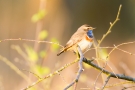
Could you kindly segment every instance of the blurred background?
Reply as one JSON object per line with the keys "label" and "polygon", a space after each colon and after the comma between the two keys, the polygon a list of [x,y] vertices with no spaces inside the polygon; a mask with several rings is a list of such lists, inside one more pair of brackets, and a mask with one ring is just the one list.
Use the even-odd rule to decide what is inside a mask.
{"label": "blurred background", "polygon": [[[59,52],[61,47],[57,45],[47,43],[43,43],[31,42],[28,40],[39,40],[55,42],[60,44],[64,46],[71,36],[80,26],[84,24],[88,24],[97,28],[94,30],[94,34],[97,40],[100,40],[107,31],[110,26],[110,22],[112,22],[115,20],[118,10],[120,4],[122,4],[122,9],[120,15],[120,21],[117,22],[112,29],[112,31],[104,40],[101,45],[103,47],[112,47],[121,43],[135,41],[135,1],[133,0],[0,0],[0,40],[9,39],[19,39],[17,40],[6,40],[0,43],[0,90],[20,90],[31,84],[38,79],[30,72],[32,72],[42,77],[44,77],[50,73],[55,71],[66,64],[71,62],[76,59],[76,55],[71,52],[67,52],[57,57],[57,53]],[[72,65],[66,69],[61,72],[60,71],[60,75],[56,75],[43,81],[29,90],[61,90],[75,78],[78,67],[77,63]],[[109,57],[108,65],[113,69],[115,73],[119,73],[134,77],[135,75],[135,67],[134,69],[135,61],[135,56],[118,50],[115,50]],[[93,90],[94,86],[93,84],[99,72],[91,67],[84,65],[85,70],[82,74],[78,84],[77,90],[79,90],[82,88],[88,88],[85,90]],[[129,52],[135,55],[135,43],[131,44],[123,45],[120,48]],[[119,90],[125,87],[134,86],[129,84],[127,85],[122,85],[110,88],[107,90]],[[85,57],[89,58],[95,57],[95,50],[89,50],[85,55]],[[111,79],[108,84],[113,84],[121,82],[123,80]],[[103,84],[100,76],[96,86],[100,88]],[[105,56],[112,49],[104,49]],[[112,72],[108,66],[105,68]],[[27,40],[22,40],[20,39],[29,39]],[[129,89],[134,90],[134,88]]]}

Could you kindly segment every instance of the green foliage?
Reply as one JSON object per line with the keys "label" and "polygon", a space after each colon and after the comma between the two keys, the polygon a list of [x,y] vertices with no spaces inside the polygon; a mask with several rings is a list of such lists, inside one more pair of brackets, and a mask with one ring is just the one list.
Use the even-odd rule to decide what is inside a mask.
{"label": "green foliage", "polygon": [[39,12],[33,15],[31,19],[33,23],[34,21],[34,23],[44,18],[47,13],[45,10],[40,10]]}
{"label": "green foliage", "polygon": [[[51,42],[54,42],[55,44],[52,44],[51,47],[53,51],[55,51],[59,49],[59,45],[57,45],[58,44],[58,40],[56,38],[53,38],[51,39]],[[57,44],[56,43],[57,43]]]}
{"label": "green foliage", "polygon": [[100,52],[100,57],[105,60],[106,60],[106,58],[108,54],[107,49],[100,49],[99,54]]}
{"label": "green foliage", "polygon": [[27,54],[30,61],[35,62],[38,60],[38,55],[36,51],[35,53],[35,50],[31,47],[25,44],[24,46]]}
{"label": "green foliage", "polygon": [[44,58],[47,54],[45,50],[39,52],[39,56],[42,58]]}
{"label": "green foliage", "polygon": [[46,30],[42,30],[39,34],[38,38],[40,39],[38,40],[42,40],[46,39],[47,35],[48,37],[48,32]]}
{"label": "green foliage", "polygon": [[36,65],[32,68],[34,72],[35,73],[40,76],[45,75],[50,73],[50,69],[48,67],[37,65]]}
{"label": "green foliage", "polygon": [[[40,62],[44,62],[40,60],[44,60],[45,57],[51,53],[47,53],[47,51],[45,51],[49,49],[45,49],[44,49],[37,52],[38,51],[35,51],[33,47],[28,45],[24,44],[24,47],[26,52],[25,52],[19,48],[20,49],[20,53],[19,54],[23,56],[26,60],[29,60],[29,66],[31,74],[33,74],[33,76],[39,78],[37,79],[42,78],[45,76],[45,75],[50,73],[51,72],[50,68],[46,66],[42,66]],[[32,19],[33,22],[36,22],[42,19],[43,19],[46,14],[46,12],[42,10],[39,11],[39,12],[33,15],[31,19]],[[59,46],[58,41],[56,38],[52,38],[50,43],[51,43],[51,47],[48,47],[51,52],[58,50]],[[46,39],[48,37],[48,33],[47,30],[42,30],[39,34],[38,36],[38,40],[42,40],[42,41]],[[38,90],[34,87],[30,88],[28,89],[30,90]],[[46,44],[47,44],[47,42],[43,43]],[[39,46],[38,48],[40,48]],[[19,53],[19,50],[18,51]],[[42,87],[42,84],[41,85]]]}

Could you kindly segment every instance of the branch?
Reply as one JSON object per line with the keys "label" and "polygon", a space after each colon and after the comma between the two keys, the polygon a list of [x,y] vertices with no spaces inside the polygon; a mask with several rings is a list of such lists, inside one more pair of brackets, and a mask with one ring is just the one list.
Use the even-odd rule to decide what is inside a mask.
{"label": "branch", "polygon": [[[113,22],[112,24],[110,21],[110,26],[108,30],[103,36],[101,39],[101,41],[100,39],[98,43],[95,43],[96,51],[96,58],[100,59],[100,57],[101,57],[99,52],[100,52],[99,48],[101,43],[102,43],[102,42],[111,31],[111,30],[118,20],[120,20],[119,17],[122,5],[120,5],[119,8],[116,18]],[[98,60],[97,61],[97,62],[100,67],[100,64]],[[102,77],[103,81],[104,81],[103,75],[101,73]],[[106,59],[107,59],[107,58],[106,57]],[[95,83],[95,85],[96,85],[96,84]]]}
{"label": "branch", "polygon": [[13,70],[25,80],[30,83],[32,81],[30,80],[29,80],[28,76],[27,76],[14,65],[11,61],[4,57],[0,55],[0,61],[3,61],[5,63]]}
{"label": "branch", "polygon": [[135,43],[135,41],[130,42],[122,43],[116,46],[111,50],[107,56],[107,59],[109,57],[112,52],[116,49],[117,49],[126,53],[130,54],[131,55],[135,55],[135,54],[130,53],[121,49],[117,48],[123,45],[131,44]]}
{"label": "branch", "polygon": [[135,86],[131,86],[129,87],[125,87],[121,90],[124,90],[135,87]]}
{"label": "branch", "polygon": [[[78,46],[78,51],[80,56],[79,65],[79,69],[77,74],[76,79],[67,86],[65,86],[67,87],[63,89],[66,90],[72,86],[76,83],[76,85],[78,81],[82,72],[84,69],[83,68],[83,64],[82,66],[84,56],[79,45]],[[76,87],[75,88],[76,90]]]}
{"label": "branch", "polygon": [[[125,81],[123,82],[118,83],[107,85],[109,86],[105,86],[105,88],[109,88],[117,86],[120,86],[126,84],[135,84],[134,82],[130,81]],[[98,88],[98,90],[99,90],[99,89]]]}
{"label": "branch", "polygon": [[127,76],[123,74],[115,74],[104,69],[95,64],[89,60],[88,61],[85,57],[83,60],[83,62],[85,62],[87,64],[100,71],[102,71],[102,73],[107,75],[108,76],[115,78],[121,79],[129,81],[135,82],[135,78],[128,76]]}
{"label": "branch", "polygon": [[78,61],[78,59],[70,63],[66,64],[62,67],[56,71],[48,75],[43,78],[40,78],[35,82],[23,89],[21,90],[27,90],[36,85],[42,81],[53,76],[57,74],[59,74],[59,72],[63,71],[65,69]]}
{"label": "branch", "polygon": [[41,41],[37,40],[25,39],[20,38],[16,39],[8,39],[0,40],[0,42],[9,41],[26,41],[39,43],[45,43],[54,44],[59,46],[63,48],[63,46],[58,43],[54,42],[46,41]]}
{"label": "branch", "polygon": [[107,64],[107,62],[104,67],[103,66],[102,70],[98,75],[94,83],[94,90],[97,90],[95,89],[96,87],[96,83],[100,75],[102,74],[103,70],[104,68],[105,70],[105,68]]}
{"label": "branch", "polygon": [[110,21],[110,26],[108,30],[103,36],[99,42],[98,46],[96,47],[99,47],[101,43],[105,38],[111,31],[112,27],[116,24],[116,22],[120,20],[119,17],[122,6],[121,4],[119,7],[119,9],[115,20],[112,24]]}
{"label": "branch", "polygon": [[103,90],[108,82],[110,78],[110,75],[109,75],[106,80],[101,90]]}

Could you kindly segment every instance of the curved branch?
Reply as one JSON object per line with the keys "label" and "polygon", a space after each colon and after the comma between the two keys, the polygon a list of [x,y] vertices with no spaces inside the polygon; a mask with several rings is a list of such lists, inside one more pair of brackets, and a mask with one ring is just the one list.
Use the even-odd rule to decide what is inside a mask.
{"label": "curved branch", "polygon": [[102,68],[96,64],[95,64],[90,60],[86,60],[88,59],[84,58],[83,61],[84,62],[87,64],[100,71],[104,74],[106,74],[108,76],[102,88],[100,89],[103,90],[104,89],[108,82],[111,77],[120,79],[124,80],[131,81],[134,83],[135,83],[135,78],[128,76],[127,76],[123,74],[115,74],[106,70],[103,68]]}
{"label": "curved branch", "polygon": [[135,78],[128,76],[127,76],[123,74],[115,74],[104,69],[100,67],[96,64],[95,65],[92,61],[91,63],[91,60],[86,60],[88,59],[84,58],[83,61],[84,62],[87,64],[100,71],[102,71],[102,73],[114,78],[122,79],[125,80],[135,82]]}

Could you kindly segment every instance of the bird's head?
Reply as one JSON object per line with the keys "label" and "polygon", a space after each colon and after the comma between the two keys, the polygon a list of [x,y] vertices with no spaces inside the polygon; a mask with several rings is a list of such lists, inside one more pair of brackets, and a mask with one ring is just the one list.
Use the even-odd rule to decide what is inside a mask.
{"label": "bird's head", "polygon": [[94,30],[96,28],[94,28],[89,25],[85,24],[83,25],[82,26],[84,31],[88,32],[90,30]]}
{"label": "bird's head", "polygon": [[89,38],[93,38],[94,37],[93,34],[93,30],[96,29],[92,27],[89,25],[85,24],[81,27],[83,27],[83,29],[87,34]]}
{"label": "bird's head", "polygon": [[83,34],[87,33],[88,36],[92,38],[93,36],[93,30],[96,29],[87,24],[85,24],[81,26],[77,31],[77,33],[83,33]]}

